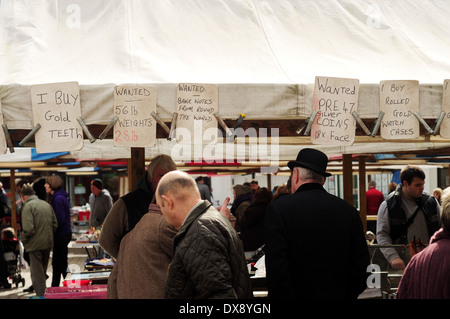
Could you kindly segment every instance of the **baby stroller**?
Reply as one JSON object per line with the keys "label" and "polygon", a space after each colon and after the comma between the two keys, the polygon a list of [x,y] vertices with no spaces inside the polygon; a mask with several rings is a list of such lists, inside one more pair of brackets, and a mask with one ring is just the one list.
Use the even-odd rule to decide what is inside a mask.
{"label": "baby stroller", "polygon": [[19,242],[15,237],[14,239],[2,240],[4,254],[3,255],[5,262],[6,260],[9,276],[8,278],[12,281],[12,284],[16,284],[16,289],[19,285],[19,283],[22,283],[22,286],[25,286],[25,279],[21,275],[21,268],[18,261],[19,253]]}

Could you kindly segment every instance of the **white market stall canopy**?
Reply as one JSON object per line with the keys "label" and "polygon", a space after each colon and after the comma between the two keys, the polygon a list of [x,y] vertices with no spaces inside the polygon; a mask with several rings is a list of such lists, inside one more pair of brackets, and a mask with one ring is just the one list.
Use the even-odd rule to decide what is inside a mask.
{"label": "white market stall canopy", "polygon": [[[0,0],[0,93],[4,122],[11,129],[31,130],[34,126],[30,87],[37,84],[77,81],[80,87],[81,116],[87,125],[108,124],[114,114],[114,86],[121,84],[147,84],[157,88],[157,115],[169,123],[177,104],[177,83],[217,83],[219,114],[224,119],[235,119],[243,112],[248,120],[279,119],[297,121],[299,125],[312,114],[315,76],[358,79],[360,83],[358,99],[358,114],[361,119],[376,119],[380,112],[379,82],[386,80],[419,80],[419,112],[423,119],[434,120],[441,115],[444,80],[450,77],[450,61],[446,56],[450,49],[450,3],[446,1],[407,1],[265,0],[219,0],[203,1],[179,0],[91,1],[84,0],[24,1]],[[417,141],[399,142],[379,141],[367,143],[370,138],[349,146],[313,145],[329,154],[413,151],[449,147],[450,143],[421,138]],[[112,147],[111,139],[89,143],[86,139],[83,148],[74,154],[78,157],[130,157],[128,148]],[[280,140],[279,160],[289,160],[294,158],[305,139],[287,143]],[[174,142],[159,138],[155,147],[146,149],[146,157],[172,152]]]}
{"label": "white market stall canopy", "polygon": [[405,79],[418,80],[422,83],[441,84],[450,74],[448,54],[450,47],[450,3],[445,0],[414,0],[406,1],[384,0],[278,0],[214,0],[208,1],[180,0],[34,0],[1,0],[0,5],[0,84],[22,83],[29,84],[76,81],[81,84],[138,83],[312,83],[317,75],[359,79],[361,83],[378,83],[382,80]]}

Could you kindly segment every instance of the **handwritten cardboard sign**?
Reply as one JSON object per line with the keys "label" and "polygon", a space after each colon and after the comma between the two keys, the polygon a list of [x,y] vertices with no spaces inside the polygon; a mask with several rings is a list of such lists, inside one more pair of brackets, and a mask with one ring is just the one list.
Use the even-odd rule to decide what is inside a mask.
{"label": "handwritten cardboard sign", "polygon": [[215,84],[198,84],[180,83],[177,87],[177,98],[176,111],[178,114],[176,136],[177,142],[193,144],[196,143],[203,143],[203,137],[208,130],[207,141],[217,141],[217,120],[213,114],[218,111],[218,86]]}
{"label": "handwritten cardboard sign", "polygon": [[[0,132],[0,154],[5,154],[7,150],[5,133],[4,135],[3,129],[1,129]],[[0,128],[4,123],[2,105],[1,99],[0,102]]]}
{"label": "handwritten cardboard sign", "polygon": [[119,118],[114,127],[114,132],[113,137],[115,146],[146,147],[153,147],[156,143],[156,120],[152,117],[151,113],[156,112],[157,92],[156,87],[146,86],[124,85],[114,87],[114,114]]}
{"label": "handwritten cardboard sign", "polygon": [[41,129],[35,133],[36,148],[37,153],[60,152],[78,150],[83,147],[83,131],[77,119],[81,114],[79,86],[77,82],[64,82],[60,83],[31,85],[31,97],[34,125],[41,124]]}
{"label": "handwritten cardboard sign", "polygon": [[442,111],[446,113],[445,114],[444,118],[441,124],[440,131],[440,136],[444,138],[450,138],[450,79],[445,79],[447,80],[444,80],[443,88],[442,103]]}
{"label": "handwritten cardboard sign", "polygon": [[380,94],[380,111],[385,113],[381,123],[380,134],[383,139],[414,139],[419,137],[420,133],[420,123],[413,113],[415,111],[419,112],[419,82],[414,80],[388,80],[380,82],[379,90]]}
{"label": "handwritten cardboard sign", "polygon": [[315,83],[313,101],[313,111],[317,111],[314,121],[311,128],[311,140],[313,144],[353,145],[355,137],[356,121],[351,112],[357,112],[357,107],[359,88],[359,80],[355,79],[324,77],[315,77]]}

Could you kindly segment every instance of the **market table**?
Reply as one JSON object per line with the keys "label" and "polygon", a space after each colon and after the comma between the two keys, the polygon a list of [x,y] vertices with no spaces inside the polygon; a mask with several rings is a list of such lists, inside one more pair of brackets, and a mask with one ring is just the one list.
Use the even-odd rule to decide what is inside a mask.
{"label": "market table", "polygon": [[[97,241],[74,241],[76,242],[72,242],[70,247],[73,248],[84,248],[89,258],[97,258],[101,256],[102,251],[101,247]],[[94,251],[94,256],[91,256],[89,249],[95,250]]]}

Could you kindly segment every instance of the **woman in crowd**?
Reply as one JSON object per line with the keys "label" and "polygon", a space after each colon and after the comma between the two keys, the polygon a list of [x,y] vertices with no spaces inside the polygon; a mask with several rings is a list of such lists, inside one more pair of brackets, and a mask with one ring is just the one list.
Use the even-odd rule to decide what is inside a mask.
{"label": "woman in crowd", "polygon": [[435,233],[430,240],[430,244],[423,250],[413,256],[406,267],[398,288],[397,295],[398,299],[450,299],[450,190],[448,187],[444,192],[442,196],[441,214],[440,216],[442,228]]}
{"label": "woman in crowd", "polygon": [[234,200],[231,209],[231,214],[236,218],[235,227],[236,230],[239,234],[240,230],[239,227],[241,219],[242,219],[245,212],[252,202],[253,200],[253,196],[251,187],[246,185],[234,185],[233,190]]}
{"label": "woman in crowd", "polygon": [[62,178],[58,175],[53,175],[46,178],[46,182],[44,186],[46,190],[48,198],[48,201],[52,206],[56,216],[58,224],[58,228],[54,234],[54,243],[52,261],[53,270],[52,287],[59,287],[61,276],[65,277],[67,275],[68,259],[68,245],[72,237],[72,234],[70,220],[70,204],[68,198],[68,193],[63,188],[64,184]]}
{"label": "woman in crowd", "polygon": [[243,241],[244,251],[252,251],[256,250],[264,244],[264,225],[265,211],[267,206],[272,200],[272,192],[264,187],[256,190],[254,194],[253,203],[248,207],[240,221],[241,240]]}

